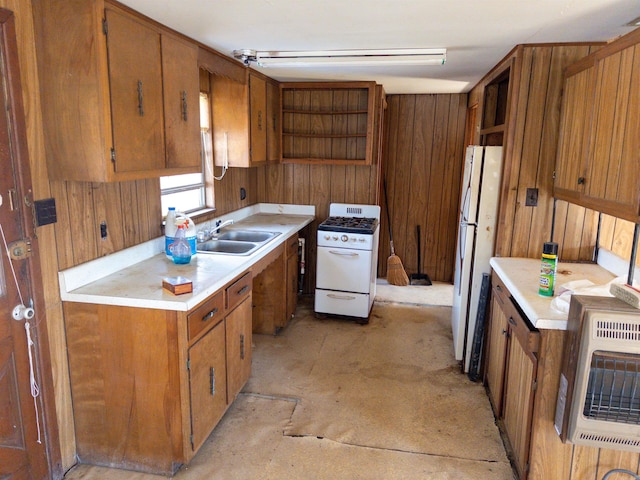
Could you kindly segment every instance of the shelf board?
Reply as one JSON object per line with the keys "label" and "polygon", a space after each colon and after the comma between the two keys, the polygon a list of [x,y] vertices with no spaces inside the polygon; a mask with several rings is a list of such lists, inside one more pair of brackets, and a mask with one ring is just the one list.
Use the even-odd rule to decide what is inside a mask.
{"label": "shelf board", "polygon": [[314,111],[299,109],[286,109],[286,108],[281,111],[284,113],[298,114],[317,115],[339,115],[362,114],[368,114],[368,110],[364,109],[358,110],[348,110],[338,111],[322,110]]}
{"label": "shelf board", "polygon": [[283,132],[282,134],[283,136],[292,137],[320,138],[363,138],[367,137],[367,133],[359,134],[333,134],[311,133],[293,133]]}
{"label": "shelf board", "polygon": [[310,164],[322,164],[345,165],[352,165],[357,164],[362,165],[366,165],[368,164],[365,158],[346,159],[338,158],[326,158],[304,157],[288,157],[283,155],[281,158],[281,163],[287,164],[287,163]]}

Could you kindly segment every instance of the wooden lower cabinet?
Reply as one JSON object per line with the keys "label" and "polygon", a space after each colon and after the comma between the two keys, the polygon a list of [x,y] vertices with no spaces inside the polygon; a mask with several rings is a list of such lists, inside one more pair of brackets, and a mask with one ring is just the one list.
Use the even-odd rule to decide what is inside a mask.
{"label": "wooden lower cabinet", "polygon": [[565,336],[565,330],[535,330],[521,312],[508,290],[497,275],[492,275],[492,296],[490,322],[487,328],[484,374],[484,379],[498,424],[502,430],[519,480],[574,480],[600,480],[609,470],[617,468],[630,469],[636,472],[640,463],[640,454],[625,451],[578,446],[562,442],[554,427],[554,421]]}
{"label": "wooden lower cabinet", "polygon": [[63,302],[78,457],[78,462],[172,476],[181,465],[189,462],[209,435],[249,377],[251,369],[251,273],[248,272],[188,312],[67,302]]}
{"label": "wooden lower cabinet", "polygon": [[265,257],[266,262],[257,264],[254,270],[253,297],[253,333],[264,334],[275,334],[281,329],[285,327],[294,315],[297,306],[298,260],[298,236],[294,235],[287,240],[282,247],[273,252],[273,258]]}

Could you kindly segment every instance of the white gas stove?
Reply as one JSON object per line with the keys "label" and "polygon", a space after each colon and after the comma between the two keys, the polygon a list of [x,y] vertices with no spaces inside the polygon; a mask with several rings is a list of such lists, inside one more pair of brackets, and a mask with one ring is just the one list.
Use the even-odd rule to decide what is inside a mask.
{"label": "white gas stove", "polygon": [[318,226],[317,244],[318,246],[316,275],[315,312],[356,317],[359,323],[367,323],[370,311],[375,297],[376,287],[379,232],[380,206],[371,205],[342,204],[330,204],[330,216]]}

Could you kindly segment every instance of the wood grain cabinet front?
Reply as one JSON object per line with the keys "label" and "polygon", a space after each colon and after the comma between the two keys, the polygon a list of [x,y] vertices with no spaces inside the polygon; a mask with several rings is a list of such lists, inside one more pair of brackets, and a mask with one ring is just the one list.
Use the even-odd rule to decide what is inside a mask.
{"label": "wood grain cabinet front", "polygon": [[248,379],[251,371],[251,273],[247,272],[188,312],[64,302],[64,310],[78,457],[84,463],[134,470],[163,475],[173,475],[181,465],[190,462]]}
{"label": "wood grain cabinet front", "polygon": [[35,31],[38,51],[38,69],[43,101],[43,118],[49,173],[51,179],[101,182],[130,180],[199,171],[200,167],[199,112],[199,95],[197,47],[154,22],[121,6],[100,0],[44,0],[34,4]]}
{"label": "wood grain cabinet front", "polygon": [[563,109],[560,127],[560,142],[557,154],[554,195],[558,198],[637,223],[640,221],[640,190],[636,187],[640,181],[640,171],[637,167],[640,155],[640,31],[636,30],[599,50],[568,68],[565,74]]}

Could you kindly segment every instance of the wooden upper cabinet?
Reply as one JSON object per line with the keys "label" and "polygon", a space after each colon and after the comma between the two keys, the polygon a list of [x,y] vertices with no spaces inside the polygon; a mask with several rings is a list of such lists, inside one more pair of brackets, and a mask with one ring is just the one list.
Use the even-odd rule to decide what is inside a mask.
{"label": "wooden upper cabinet", "polygon": [[162,52],[164,104],[165,114],[165,124],[166,166],[170,168],[200,168],[201,162],[200,129],[198,51],[197,45],[164,33],[161,38]]}
{"label": "wooden upper cabinet", "polygon": [[[164,102],[174,88],[187,91],[187,104],[195,102],[191,108],[193,120],[199,123],[197,49],[191,53],[176,47],[169,30],[120,6],[99,0],[44,0],[34,3],[34,12],[39,71],[43,102],[43,116],[49,175],[51,179],[101,182],[129,180],[198,171],[200,167],[199,153],[193,158],[188,149],[199,151],[199,136],[191,125],[188,135],[176,125],[173,106]],[[195,90],[182,86],[182,82],[196,86]],[[176,149],[181,152],[181,159],[175,156]],[[184,111],[180,103],[178,109]]]}
{"label": "wooden upper cabinet", "polygon": [[108,8],[106,14],[107,43],[114,154],[112,159],[116,175],[121,173],[158,170],[164,168],[164,133],[162,77],[162,63],[160,45],[160,34],[134,18]]}
{"label": "wooden upper cabinet", "polygon": [[559,198],[636,223],[640,221],[640,170],[638,166],[640,162],[640,31],[636,30],[599,50],[566,71],[560,143],[557,156],[554,195]]}
{"label": "wooden upper cabinet", "polygon": [[297,82],[280,84],[282,123],[281,162],[294,163],[340,164],[369,165],[373,163],[373,157],[378,150],[374,148],[376,108],[381,104],[376,99],[376,82]]}
{"label": "wooden upper cabinet", "polygon": [[267,123],[268,127],[267,132],[267,163],[278,163],[280,159],[280,93],[279,86],[275,83],[268,81],[266,85],[266,97]]}
{"label": "wooden upper cabinet", "polygon": [[229,167],[251,167],[263,165],[267,162],[267,147],[268,137],[267,133],[271,126],[267,105],[267,83],[264,78],[247,70],[242,81],[222,75],[211,74],[214,157],[216,166],[223,166],[226,162]]}

